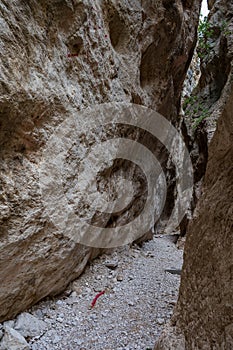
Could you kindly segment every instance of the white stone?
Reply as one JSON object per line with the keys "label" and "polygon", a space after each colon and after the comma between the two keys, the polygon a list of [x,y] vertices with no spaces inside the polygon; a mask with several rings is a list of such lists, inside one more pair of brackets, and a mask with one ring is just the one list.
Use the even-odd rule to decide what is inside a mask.
{"label": "white stone", "polygon": [[29,344],[27,343],[25,339],[20,333],[6,325],[4,327],[4,335],[0,344],[0,350],[30,350]]}
{"label": "white stone", "polygon": [[13,328],[25,337],[29,337],[33,338],[34,337],[39,336],[45,332],[47,328],[47,324],[43,321],[38,319],[34,316],[28,313],[24,312],[18,316],[16,322]]}

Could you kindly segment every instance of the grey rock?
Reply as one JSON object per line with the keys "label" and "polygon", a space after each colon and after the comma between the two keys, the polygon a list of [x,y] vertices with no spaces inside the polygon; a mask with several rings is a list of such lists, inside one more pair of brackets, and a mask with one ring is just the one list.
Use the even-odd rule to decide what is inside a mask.
{"label": "grey rock", "polygon": [[133,280],[134,278],[134,276],[132,275],[128,275],[128,280]]}
{"label": "grey rock", "polygon": [[34,316],[29,313],[24,312],[17,317],[14,327],[14,329],[20,333],[20,334],[26,338],[28,337],[32,338],[38,336],[39,336],[45,332],[47,328],[47,324],[44,321],[40,320]]}
{"label": "grey rock", "polygon": [[171,274],[177,275],[181,275],[182,270],[180,269],[165,269],[165,272],[167,272]]}
{"label": "grey rock", "polygon": [[166,321],[162,318],[158,318],[157,321],[157,322],[159,325],[163,325],[165,322]]}
{"label": "grey rock", "polygon": [[56,334],[54,334],[53,337],[52,342],[53,340],[53,344],[56,344],[61,341],[62,338]]}
{"label": "grey rock", "polygon": [[118,266],[118,260],[111,260],[113,261],[109,261],[105,262],[105,266],[108,267],[108,268],[113,270],[117,268]]}
{"label": "grey rock", "polygon": [[72,299],[76,299],[78,296],[76,291],[75,291],[73,292],[72,292],[70,296]]}
{"label": "grey rock", "polygon": [[134,306],[136,304],[132,301],[128,301],[128,305],[130,306]]}
{"label": "grey rock", "polygon": [[172,242],[175,244],[176,244],[180,236],[179,234],[172,234],[168,235],[169,234],[165,235],[164,234],[163,238]]}
{"label": "grey rock", "polygon": [[75,342],[78,346],[82,345],[84,341],[80,339],[76,339],[78,340],[75,340]]}
{"label": "grey rock", "polygon": [[4,327],[4,335],[1,341],[0,346],[0,350],[30,350],[30,349],[29,345],[25,339],[20,333],[6,325]]}
{"label": "grey rock", "polygon": [[15,320],[8,320],[10,321],[5,321],[3,325],[6,326],[11,327],[9,328],[14,328],[15,322]]}
{"label": "grey rock", "polygon": [[117,281],[121,282],[122,280],[123,282],[123,275],[117,275],[116,277]]}

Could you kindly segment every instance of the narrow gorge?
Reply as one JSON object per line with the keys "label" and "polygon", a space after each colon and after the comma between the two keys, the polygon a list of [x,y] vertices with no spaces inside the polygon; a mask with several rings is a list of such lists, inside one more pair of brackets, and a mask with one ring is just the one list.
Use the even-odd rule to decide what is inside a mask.
{"label": "narrow gorge", "polygon": [[[133,350],[166,349],[189,350],[204,349],[229,350],[233,348],[233,256],[233,71],[233,0],[208,0],[208,18],[200,17],[202,0],[11,0],[0,0],[1,24],[0,162],[0,350],[33,350],[78,349]],[[86,308],[94,293],[96,297],[92,312]]]}

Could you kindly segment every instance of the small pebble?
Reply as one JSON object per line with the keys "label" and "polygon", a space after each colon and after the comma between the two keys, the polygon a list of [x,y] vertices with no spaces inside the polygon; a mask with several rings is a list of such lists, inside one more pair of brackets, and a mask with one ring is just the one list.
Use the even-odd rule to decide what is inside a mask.
{"label": "small pebble", "polygon": [[118,261],[116,260],[111,260],[113,261],[109,261],[105,262],[105,266],[108,267],[108,268],[113,270],[117,268],[118,266]]}
{"label": "small pebble", "polygon": [[136,304],[132,301],[129,301],[128,304],[130,306],[134,306]]}
{"label": "small pebble", "polygon": [[123,276],[121,275],[117,275],[116,279],[118,279],[116,280],[120,282],[123,281]]}

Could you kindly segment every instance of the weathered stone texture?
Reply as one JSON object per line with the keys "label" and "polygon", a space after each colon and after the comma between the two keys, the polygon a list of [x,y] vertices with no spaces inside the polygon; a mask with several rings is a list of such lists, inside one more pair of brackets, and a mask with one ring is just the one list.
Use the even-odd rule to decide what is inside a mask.
{"label": "weathered stone texture", "polygon": [[[189,97],[183,100],[184,115],[182,128],[184,137],[189,148],[194,170],[194,179],[195,187],[191,212],[194,210],[201,193],[201,185],[206,169],[208,158],[208,147],[216,129],[216,124],[221,112],[219,108],[221,104],[221,98],[229,77],[231,70],[233,50],[232,33],[232,3],[228,1],[219,1],[212,5],[208,18],[208,26],[204,27],[199,35],[202,37],[202,45],[198,44],[197,51],[200,58],[200,65],[201,75],[196,86]],[[186,217],[182,224],[182,233],[185,234],[188,221]],[[188,89],[184,85],[184,93]]]}
{"label": "weathered stone texture", "polygon": [[[228,23],[226,33],[220,33],[216,39],[216,46],[211,54],[203,61],[201,82],[205,82],[204,90],[206,98],[206,103],[215,103],[215,112],[218,117],[217,129],[209,144],[207,168],[202,189],[202,195],[192,221],[189,226],[185,248],[185,253],[179,298],[174,315],[170,323],[164,331],[155,348],[156,350],[167,349],[191,350],[204,349],[229,350],[233,348],[233,257],[233,163],[233,76],[232,25],[233,11],[232,2],[222,1],[216,1],[211,10],[211,23],[215,23],[218,29],[224,17]],[[229,63],[215,66],[210,63],[224,42],[224,61]],[[220,63],[222,56],[217,56]],[[219,81],[220,76],[223,80]]]}
{"label": "weathered stone texture", "polygon": [[57,293],[82,272],[88,260],[99,252],[90,248],[81,246],[58,232],[52,220],[46,217],[39,187],[38,173],[46,143],[58,125],[72,116],[78,118],[78,111],[92,105],[108,102],[123,101],[141,104],[156,109],[167,117],[175,121],[179,105],[181,90],[186,71],[194,49],[200,0],[180,1],[150,1],[126,0],[122,1],[34,0],[2,0],[0,5],[1,19],[1,32],[0,45],[1,49],[0,144],[0,219],[1,223],[0,264],[0,321],[12,317],[30,305],[48,295]]}

